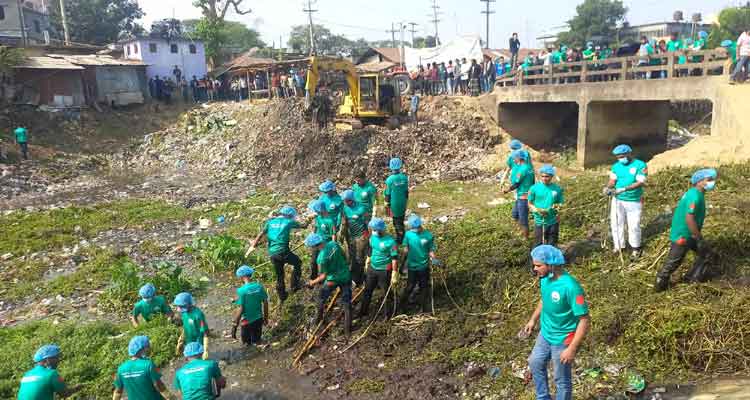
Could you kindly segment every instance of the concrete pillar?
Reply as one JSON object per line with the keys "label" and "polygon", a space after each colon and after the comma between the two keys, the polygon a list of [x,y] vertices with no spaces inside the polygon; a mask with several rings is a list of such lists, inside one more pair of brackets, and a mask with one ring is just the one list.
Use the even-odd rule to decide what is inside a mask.
{"label": "concrete pillar", "polygon": [[[671,114],[669,101],[614,101],[612,102],[589,102],[584,111],[581,119],[585,118],[585,124],[579,124],[579,150],[578,159],[586,168],[602,164],[612,163],[611,149],[615,146],[622,143],[630,145],[634,150],[634,156],[647,161],[654,155],[666,150],[668,123]],[[585,126],[585,132],[581,131],[580,126]]]}

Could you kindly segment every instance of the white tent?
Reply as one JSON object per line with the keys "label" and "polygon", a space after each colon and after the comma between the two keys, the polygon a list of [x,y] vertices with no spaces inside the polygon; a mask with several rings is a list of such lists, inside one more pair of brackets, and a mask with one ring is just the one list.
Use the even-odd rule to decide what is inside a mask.
{"label": "white tent", "polygon": [[426,65],[434,62],[439,64],[443,62],[447,64],[449,60],[463,59],[464,57],[469,62],[474,59],[481,64],[483,57],[482,48],[479,36],[475,35],[462,36],[440,46],[433,48],[416,49],[405,47],[405,64],[409,71],[415,69],[420,65]]}

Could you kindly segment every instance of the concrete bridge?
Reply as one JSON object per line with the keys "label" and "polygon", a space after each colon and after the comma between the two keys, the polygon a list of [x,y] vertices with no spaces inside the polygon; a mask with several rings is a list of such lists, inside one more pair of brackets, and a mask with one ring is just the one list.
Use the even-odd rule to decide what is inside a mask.
{"label": "concrete bridge", "polygon": [[[713,104],[712,135],[737,128],[738,124],[748,127],[750,122],[743,111],[735,112],[724,100],[723,91],[732,89],[728,84],[726,55],[722,50],[691,53],[691,57],[703,56],[696,64],[676,64],[679,53],[670,54],[668,61],[659,66],[637,67],[638,56],[609,59],[609,68],[590,71],[591,62],[562,64],[555,67],[537,67],[528,74],[507,77],[499,81],[494,91],[480,99],[483,106],[508,133],[533,147],[543,147],[564,139],[576,138],[577,144],[577,159],[580,165],[588,167],[611,162],[610,150],[618,143],[627,143],[637,149],[638,156],[647,159],[666,150],[668,123],[671,115],[670,102],[706,100]],[[643,79],[650,75],[668,77],[663,79]]]}

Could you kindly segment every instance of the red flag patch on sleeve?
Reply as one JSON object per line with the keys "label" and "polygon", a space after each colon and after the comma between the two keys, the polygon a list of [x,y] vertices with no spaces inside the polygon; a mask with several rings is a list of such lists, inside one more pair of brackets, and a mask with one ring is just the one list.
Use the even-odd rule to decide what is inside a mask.
{"label": "red flag patch on sleeve", "polygon": [[576,298],[576,304],[580,305],[584,305],[585,303],[585,299],[583,295],[578,295]]}
{"label": "red flag patch on sleeve", "polygon": [[695,203],[691,203],[689,206],[690,209],[693,210],[694,210],[696,206],[695,207]]}

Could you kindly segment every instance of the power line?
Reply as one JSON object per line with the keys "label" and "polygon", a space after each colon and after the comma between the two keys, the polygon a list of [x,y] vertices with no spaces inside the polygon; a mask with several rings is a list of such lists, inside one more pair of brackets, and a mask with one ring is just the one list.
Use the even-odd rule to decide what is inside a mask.
{"label": "power line", "polygon": [[415,44],[415,40],[416,26],[418,26],[418,24],[413,22],[410,22],[407,24],[411,25],[411,29],[409,31],[411,32],[411,36],[412,48],[416,48]]}
{"label": "power line", "polygon": [[438,11],[440,8],[437,3],[437,0],[432,0],[432,4],[430,7],[433,11],[432,16],[432,20],[430,20],[434,25],[435,37],[435,41],[436,45],[440,45],[440,43],[438,31],[438,23],[442,21],[438,18],[440,12]]}
{"label": "power line", "polygon": [[343,24],[333,21],[318,18],[318,21],[325,23],[326,25],[330,25],[335,26],[346,28],[361,30],[365,31],[382,32],[382,29],[380,28],[369,27],[357,25]]}
{"label": "power line", "polygon": [[309,29],[310,51],[310,55],[315,55],[316,53],[314,37],[314,31],[312,15],[313,13],[318,11],[317,9],[313,9],[312,6],[315,3],[317,3],[317,0],[307,0],[307,8],[303,9],[303,13],[304,12],[308,13],[309,19]]}
{"label": "power line", "polygon": [[386,33],[391,33],[392,39],[392,47],[395,48],[396,48],[396,39],[395,34],[396,32],[400,32],[400,29],[395,29],[395,25],[393,22],[392,25],[391,30],[386,30]]}
{"label": "power line", "polygon": [[485,14],[486,18],[486,31],[485,44],[485,48],[489,49],[489,33],[490,15],[495,13],[495,11],[490,10],[490,3],[492,3],[496,1],[497,0],[480,0],[480,2],[482,2],[486,3],[486,10],[480,12],[481,14]]}

